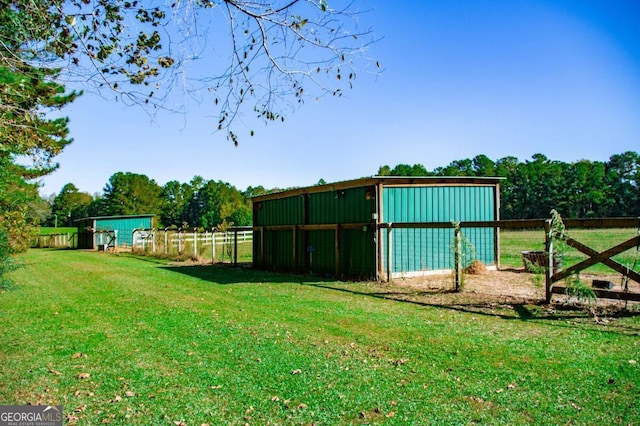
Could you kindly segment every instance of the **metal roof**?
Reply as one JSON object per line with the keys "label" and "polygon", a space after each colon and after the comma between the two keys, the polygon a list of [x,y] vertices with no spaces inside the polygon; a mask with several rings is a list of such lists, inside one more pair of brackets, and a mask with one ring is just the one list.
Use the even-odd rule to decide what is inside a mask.
{"label": "metal roof", "polygon": [[502,177],[487,177],[465,176],[411,176],[407,177],[399,176],[374,176],[319,185],[291,189],[252,197],[252,201],[256,202],[305,194],[332,191],[365,186],[377,185],[390,186],[410,185],[414,186],[427,185],[496,185],[506,178]]}
{"label": "metal roof", "polygon": [[128,215],[106,216],[98,216],[75,219],[74,222],[77,222],[87,220],[92,220],[115,219],[123,219],[134,218],[153,217],[157,215],[151,214],[140,214],[138,215]]}

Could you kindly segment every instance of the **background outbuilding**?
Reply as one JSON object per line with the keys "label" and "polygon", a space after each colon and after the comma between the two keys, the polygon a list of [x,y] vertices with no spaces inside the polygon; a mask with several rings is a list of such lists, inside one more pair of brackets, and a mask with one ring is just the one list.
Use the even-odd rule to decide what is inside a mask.
{"label": "background outbuilding", "polygon": [[[417,275],[451,270],[453,266],[453,249],[454,232],[451,227],[421,228],[410,224],[492,221],[499,219],[499,178],[469,177],[372,177],[273,193],[253,198],[253,227],[254,231],[253,264],[258,269],[312,273],[320,276],[345,277],[363,279]],[[467,254],[489,266],[498,266],[498,231],[491,228],[464,228]],[[395,228],[400,223],[408,226]]]}
{"label": "background outbuilding", "polygon": [[153,223],[154,215],[150,214],[145,214],[141,215],[113,216],[88,217],[76,220],[78,232],[78,249],[94,249],[102,246],[109,247],[132,247],[133,238],[133,231],[136,229],[149,229],[153,228]]}

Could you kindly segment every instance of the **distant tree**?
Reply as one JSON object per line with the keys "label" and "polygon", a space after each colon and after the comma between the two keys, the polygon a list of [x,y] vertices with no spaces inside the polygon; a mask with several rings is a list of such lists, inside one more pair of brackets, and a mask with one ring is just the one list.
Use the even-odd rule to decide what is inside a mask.
{"label": "distant tree", "polygon": [[610,200],[609,213],[610,216],[640,216],[640,155],[635,152],[629,151],[624,153],[611,156],[609,160],[605,164],[605,178],[608,188],[608,193],[607,195]]}
{"label": "distant tree", "polygon": [[101,201],[101,207],[104,214],[111,215],[159,214],[161,211],[162,203],[161,196],[162,188],[153,180],[144,175],[127,172],[118,172],[111,176],[104,189],[104,194]]}
{"label": "distant tree", "polygon": [[412,165],[406,164],[398,164],[392,169],[387,165],[380,167],[377,174],[379,176],[428,176],[433,174],[428,172],[425,167],[421,164],[416,164]]}
{"label": "distant tree", "polygon": [[519,161],[516,157],[510,156],[498,159],[495,163],[495,176],[507,178],[500,182],[501,195],[500,204],[500,214],[502,219],[511,219],[519,217],[516,213],[523,202],[523,194],[519,191],[523,184],[523,179]]}
{"label": "distant tree", "polygon": [[462,160],[456,160],[452,162],[446,167],[439,167],[434,170],[435,174],[439,176],[476,176],[472,160],[468,159],[464,159]]}
{"label": "distant tree", "polygon": [[73,226],[75,220],[84,217],[88,216],[90,206],[93,201],[93,197],[89,194],[84,192],[80,192],[76,186],[72,183],[67,183],[53,200],[52,213],[56,218],[55,223],[59,226]]}
{"label": "distant tree", "polygon": [[193,187],[187,183],[183,183],[173,180],[168,182],[163,186],[161,194],[162,202],[162,211],[160,218],[162,225],[166,227],[171,226],[181,227],[186,220],[186,213],[189,202],[193,195],[194,191]]}
{"label": "distant tree", "polygon": [[51,218],[52,214],[52,208],[53,198],[55,198],[55,194],[54,196],[46,197],[40,196],[34,199],[30,202],[28,206],[29,210],[28,219],[33,222],[38,224],[41,226],[49,226],[49,222]]}
{"label": "distant tree", "polygon": [[249,186],[243,193],[243,197],[244,195],[245,199],[249,199],[257,196],[264,195],[270,192],[270,191],[266,189],[261,185],[256,187]]}
{"label": "distant tree", "polygon": [[243,194],[227,182],[209,180],[198,191],[194,193],[187,208],[187,218],[190,226],[201,227],[208,229],[215,227],[224,222],[234,222],[235,225],[241,225],[234,220],[241,220],[247,223],[246,216],[236,211],[245,209],[249,213]]}
{"label": "distant tree", "polygon": [[472,168],[476,176],[487,177],[491,177],[496,176],[496,165],[493,160],[492,160],[482,153],[481,155],[478,155],[472,159]]}
{"label": "distant tree", "polygon": [[580,160],[566,167],[566,175],[563,180],[566,184],[566,202],[567,206],[564,214],[568,217],[589,217],[606,216],[608,205],[606,194],[605,181],[605,165],[601,162],[594,162],[586,160]]}
{"label": "distant tree", "polygon": [[390,166],[386,165],[382,166],[380,166],[377,173],[378,176],[391,176],[391,170]]}

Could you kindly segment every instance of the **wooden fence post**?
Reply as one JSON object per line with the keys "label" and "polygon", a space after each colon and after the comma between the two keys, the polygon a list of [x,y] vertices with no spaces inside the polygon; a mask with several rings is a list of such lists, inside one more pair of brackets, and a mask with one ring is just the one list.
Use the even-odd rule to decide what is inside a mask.
{"label": "wooden fence post", "polygon": [[461,259],[462,255],[461,250],[462,250],[460,226],[454,226],[454,281],[455,291],[458,292],[460,291],[460,282],[462,275],[462,264]]}
{"label": "wooden fence post", "polygon": [[238,230],[236,229],[234,229],[234,265],[237,265],[238,261]]}
{"label": "wooden fence post", "polygon": [[392,225],[393,224],[389,223],[387,229],[386,251],[387,263],[387,282],[391,282],[392,280]]}
{"label": "wooden fence post", "polygon": [[198,234],[197,229],[194,228],[193,243],[194,247],[194,251],[193,253],[194,259],[197,258],[197,240]]}
{"label": "wooden fence post", "polygon": [[547,258],[547,267],[545,271],[545,301],[548,305],[551,301],[552,296],[551,289],[553,283],[552,280],[554,266],[553,263],[553,240],[550,235],[551,229],[551,224],[548,220],[545,224],[545,246]]}
{"label": "wooden fence post", "polygon": [[216,252],[216,235],[215,230],[212,230],[212,264],[216,263],[215,262]]}

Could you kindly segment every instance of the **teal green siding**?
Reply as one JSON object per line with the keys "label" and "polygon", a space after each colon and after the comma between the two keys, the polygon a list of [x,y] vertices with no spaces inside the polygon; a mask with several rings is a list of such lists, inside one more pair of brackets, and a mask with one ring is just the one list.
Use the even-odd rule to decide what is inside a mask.
{"label": "teal green siding", "polygon": [[[487,221],[495,220],[495,186],[420,186],[418,187],[384,187],[383,192],[383,221],[388,223]],[[449,269],[453,267],[453,229],[393,229],[392,234],[392,272],[397,273]],[[495,232],[493,228],[469,228],[461,230],[468,242],[466,259],[477,259],[486,264],[495,264],[495,246],[494,242]],[[386,232],[383,236],[383,247],[386,247]],[[383,257],[386,269],[386,261],[387,257],[386,252]]]}
{"label": "teal green siding", "polygon": [[133,231],[136,229],[148,229],[152,228],[152,217],[118,217],[114,218],[95,218],[95,225],[96,231],[116,231],[116,246],[133,246]]}
{"label": "teal green siding", "polygon": [[93,249],[100,244],[106,243],[107,239],[105,235],[99,234],[95,234],[90,230],[99,231],[115,231],[116,235],[116,246],[132,246],[133,242],[133,231],[136,229],[151,229],[153,226],[153,216],[115,216],[111,217],[102,217],[84,218],[77,221],[79,239],[79,248]]}

